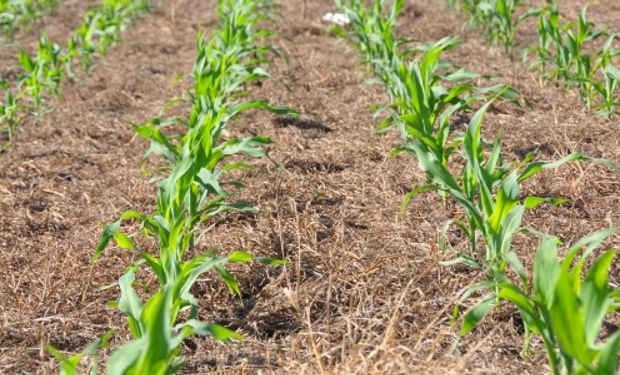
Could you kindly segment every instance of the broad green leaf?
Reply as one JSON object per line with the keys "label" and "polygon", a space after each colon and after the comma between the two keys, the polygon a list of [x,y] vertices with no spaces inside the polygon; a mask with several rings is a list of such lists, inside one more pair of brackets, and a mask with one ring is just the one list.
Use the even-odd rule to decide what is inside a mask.
{"label": "broad green leaf", "polygon": [[134,373],[139,374],[143,374],[164,375],[168,367],[168,362],[170,358],[170,352],[175,346],[172,342],[172,329],[169,310],[171,294],[167,289],[156,293],[148,300],[144,307],[141,318],[146,330],[146,335],[143,337],[147,343],[142,352],[139,360],[135,366]]}
{"label": "broad green leaf", "polygon": [[587,346],[586,335],[586,325],[584,308],[574,290],[568,274],[564,272],[560,272],[555,291],[554,299],[551,308],[549,309],[553,331],[557,338],[560,347],[562,351],[578,360],[582,363],[590,363],[593,359],[595,355]]}
{"label": "broad green leaf", "polygon": [[35,68],[35,64],[34,62],[27,52],[23,50],[22,49],[19,53],[18,59],[20,64],[24,70],[28,73],[29,73],[33,72]]}
{"label": "broad green leaf", "polygon": [[537,314],[536,307],[535,303],[527,296],[524,292],[514,285],[508,283],[504,283],[500,285],[498,296],[501,299],[509,301],[516,305],[519,309],[533,316]]}
{"label": "broad green leaf", "polygon": [[559,277],[560,271],[560,265],[557,256],[557,248],[558,240],[556,237],[546,236],[542,241],[536,254],[534,265],[534,290],[537,297],[547,309],[551,308],[554,301],[555,291]]}
{"label": "broad green leaf", "polygon": [[167,283],[166,273],[161,264],[161,260],[157,258],[142,250],[141,255],[146,261],[148,263],[152,270],[158,278],[159,282],[163,285]]}
{"label": "broad green leaf", "polygon": [[121,222],[130,219],[134,219],[138,220],[143,221],[147,218],[146,217],[145,215],[139,212],[133,210],[129,210],[127,211],[126,211],[121,215],[120,220]]}
{"label": "broad green leaf", "polygon": [[113,352],[110,356],[107,363],[108,375],[123,375],[127,374],[127,370],[137,362],[146,346],[146,339],[139,339],[137,340],[129,341]]}
{"label": "broad green leaf", "polygon": [[590,269],[582,285],[580,294],[580,298],[585,309],[586,337],[588,345],[593,346],[598,337],[604,318],[612,301],[609,297],[610,292],[608,284],[608,277],[612,264],[615,255],[615,251],[611,250],[603,254],[594,264]]}
{"label": "broad green leaf", "polygon": [[619,361],[618,357],[620,352],[620,331],[614,333],[611,337],[609,337],[605,343],[601,345],[600,352],[600,356],[597,367],[593,375],[604,375],[617,374]]}

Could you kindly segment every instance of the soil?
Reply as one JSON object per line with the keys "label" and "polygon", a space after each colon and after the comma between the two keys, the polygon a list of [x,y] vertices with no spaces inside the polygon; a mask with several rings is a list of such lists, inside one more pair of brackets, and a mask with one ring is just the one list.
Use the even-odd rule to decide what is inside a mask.
{"label": "soil", "polygon": [[[247,186],[238,195],[260,209],[257,214],[232,214],[221,217],[204,241],[204,246],[220,246],[222,254],[238,250],[291,260],[287,267],[232,267],[243,292],[243,299],[232,297],[215,274],[200,279],[194,292],[200,298],[200,318],[240,330],[246,339],[228,346],[204,337],[185,342],[186,373],[363,374],[540,374],[549,372],[542,347],[536,340],[530,358],[520,358],[524,329],[516,311],[507,305],[496,311],[472,334],[463,339],[453,355],[448,352],[458,336],[458,328],[451,323],[451,314],[460,292],[480,279],[466,268],[440,266],[468,245],[456,232],[449,234],[449,248],[442,253],[436,246],[440,228],[457,210],[432,194],[422,194],[411,203],[405,216],[399,214],[402,197],[424,178],[411,156],[388,157],[390,149],[401,144],[395,131],[376,136],[371,106],[388,100],[380,87],[365,83],[370,76],[347,41],[328,32],[320,17],[335,8],[330,0],[309,1],[305,13],[300,2],[282,2],[281,17],[273,25],[279,35],[271,40],[279,49],[268,69],[272,79],[251,87],[253,96],[298,109],[304,114],[297,120],[254,111],[237,119],[228,127],[234,135],[260,134],[271,137],[270,155],[282,168],[266,160],[254,162],[255,168],[238,176]],[[152,119],[171,98],[188,96],[197,30],[212,31],[216,23],[215,0],[154,1],[153,10],[125,32],[124,41],[114,48],[77,84],[67,85],[53,112],[39,120],[32,120],[17,129],[13,145],[0,158],[0,274],[0,374],[55,373],[57,364],[45,349],[46,342],[67,353],[75,353],[112,328],[118,330],[111,343],[113,348],[129,339],[122,314],[106,304],[118,298],[117,278],[137,255],[111,247],[95,265],[90,262],[104,223],[113,222],[126,208],[146,212],[153,209],[156,186],[142,172],[150,166],[140,164],[148,143],[134,136],[130,123]],[[535,75],[520,63],[510,60],[499,47],[488,47],[479,33],[462,28],[465,18],[453,15],[442,0],[408,4],[400,21],[400,33],[417,42],[430,42],[451,34],[461,37],[464,44],[446,56],[453,62],[511,84],[533,103],[532,109],[505,104],[495,105],[486,120],[485,133],[491,139],[502,133],[506,159],[517,160],[536,148],[544,161],[578,151],[620,163],[620,134],[617,120],[609,121],[585,111],[577,95],[549,84],[541,88]],[[620,175],[596,163],[573,163],[528,180],[524,194],[566,197],[570,203],[529,211],[524,224],[558,236],[568,244],[597,229],[620,225]],[[588,10],[595,22],[617,21],[620,11],[617,5],[599,4]],[[515,247],[529,267],[537,245],[536,238],[524,234],[515,239]],[[60,15],[49,27],[65,30],[74,19]],[[620,266],[616,261],[610,282],[620,285]],[[606,242],[606,246],[620,245],[619,235]],[[581,2],[565,5],[575,15]],[[0,62],[15,55],[2,50]],[[145,285],[156,285],[153,277],[146,277]],[[619,326],[617,315],[608,324]]]}

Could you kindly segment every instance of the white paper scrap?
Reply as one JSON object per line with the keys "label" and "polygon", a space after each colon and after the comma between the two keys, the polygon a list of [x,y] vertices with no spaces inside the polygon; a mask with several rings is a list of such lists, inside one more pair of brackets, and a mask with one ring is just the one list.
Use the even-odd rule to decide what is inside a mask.
{"label": "white paper scrap", "polygon": [[348,24],[349,24],[350,20],[348,16],[348,15],[341,13],[326,13],[322,18],[324,21],[333,23],[339,26],[344,26]]}

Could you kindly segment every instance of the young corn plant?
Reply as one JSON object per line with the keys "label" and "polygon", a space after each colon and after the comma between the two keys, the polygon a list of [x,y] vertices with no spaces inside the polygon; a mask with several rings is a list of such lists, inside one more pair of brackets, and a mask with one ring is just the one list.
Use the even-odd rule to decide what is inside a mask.
{"label": "young corn plant", "polygon": [[488,41],[493,44],[502,44],[507,54],[512,58],[514,54],[515,42],[515,37],[518,26],[526,19],[536,15],[540,12],[540,9],[535,7],[530,8],[518,15],[518,10],[528,6],[521,0],[471,0],[458,2],[458,1],[451,0],[451,4],[453,8],[464,10],[470,14],[469,25],[481,28],[484,32]]}
{"label": "young corn plant", "polygon": [[[501,139],[498,139],[488,151],[481,132],[485,114],[494,99],[499,97],[518,98],[518,94],[502,84],[485,90],[462,84],[464,80],[477,77],[473,73],[459,70],[442,74],[440,70],[450,66],[440,61],[442,52],[457,45],[454,40],[444,39],[430,46],[424,46],[416,49],[424,53],[420,59],[406,64],[401,62],[395,48],[388,42],[382,50],[381,43],[376,43],[377,48],[366,46],[361,47],[372,70],[384,84],[391,98],[391,106],[396,114],[384,121],[383,126],[394,124],[400,131],[404,145],[393,152],[407,152],[416,158],[427,179],[427,183],[411,191],[405,198],[403,208],[416,195],[429,190],[437,192],[443,197],[451,197],[462,207],[464,219],[454,219],[447,222],[442,232],[446,232],[449,225],[456,224],[469,239],[469,251],[446,264],[463,263],[484,273],[484,281],[466,291],[462,298],[466,299],[480,289],[490,288],[496,291],[465,315],[462,334],[467,334],[490,307],[498,302],[499,283],[509,281],[509,271],[518,276],[522,283],[526,283],[526,271],[512,248],[512,237],[523,228],[521,222],[526,209],[536,207],[543,203],[561,203],[562,200],[538,197],[522,197],[520,192],[522,184],[532,176],[546,169],[556,168],[569,161],[594,159],[578,153],[550,163],[525,161],[512,165],[501,160]],[[376,22],[381,12],[376,10],[371,22],[366,22],[363,12],[348,6],[356,39],[362,44],[367,40],[377,40],[388,31],[375,25],[393,26],[393,22]],[[485,98],[487,102],[474,114],[464,135],[450,137],[450,118],[456,111],[469,109],[470,104]],[[460,173],[454,174],[449,167],[449,161],[459,154],[464,159],[465,167]],[[450,88],[441,86],[446,82],[454,82]],[[615,167],[611,162],[600,160],[605,164]]]}
{"label": "young corn plant", "polygon": [[[138,252],[142,259],[131,266],[119,280],[121,294],[117,307],[127,315],[129,328],[134,339],[116,350],[109,358],[107,367],[110,374],[174,374],[182,368],[181,345],[184,339],[193,335],[209,335],[225,341],[241,338],[238,334],[218,325],[204,323],[198,320],[198,302],[191,292],[191,288],[201,274],[214,269],[233,293],[241,293],[233,277],[223,266],[228,262],[246,263],[256,259],[265,265],[283,264],[278,260],[262,257],[255,258],[248,253],[236,251],[227,257],[216,256],[214,249],[198,250],[198,239],[209,229],[202,229],[214,216],[230,210],[252,210],[247,203],[229,201],[229,195],[220,179],[232,170],[251,167],[246,163],[228,160],[240,154],[256,157],[266,156],[263,145],[270,141],[263,137],[225,139],[227,123],[238,114],[253,108],[265,109],[280,113],[291,114],[289,109],[277,109],[262,101],[239,101],[246,83],[266,77],[266,73],[256,66],[256,57],[264,48],[255,45],[256,39],[265,32],[256,33],[255,24],[266,16],[268,2],[251,0],[222,0],[219,7],[221,26],[207,45],[202,34],[198,36],[198,52],[194,67],[194,88],[191,94],[192,110],[188,119],[157,119],[135,127],[136,133],[152,142],[149,152],[161,155],[167,163],[167,176],[160,182],[157,194],[157,208],[154,213],[147,215],[134,211],[126,211],[118,221],[105,227],[104,234],[95,254],[97,259],[113,239],[119,247]],[[144,304],[134,286],[135,277],[141,263],[146,263],[159,281],[158,289]],[[159,248],[159,254],[155,256],[137,246],[133,238],[138,235],[154,239]],[[138,220],[141,224],[141,231],[129,237],[121,229],[121,223],[126,220]],[[170,124],[183,127],[185,131],[178,135],[164,130]]]}
{"label": "young corn plant", "polygon": [[[503,163],[501,156],[501,139],[496,140],[488,153],[481,132],[485,114],[491,103],[487,103],[472,117],[463,141],[463,149],[461,154],[465,160],[465,167],[460,175],[453,175],[448,168],[433,160],[432,155],[417,151],[416,155],[422,169],[426,171],[433,185],[422,187],[423,190],[437,190],[446,191],[462,208],[465,220],[454,219],[447,222],[442,231],[444,237],[449,225],[454,224],[469,238],[469,253],[462,253],[455,259],[444,264],[463,263],[483,273],[484,281],[468,289],[460,300],[466,299],[481,289],[492,288],[497,292],[500,283],[508,282],[510,273],[517,276],[522,286],[527,286],[527,277],[525,269],[513,249],[512,242],[514,235],[526,229],[521,223],[525,211],[539,206],[544,203],[561,204],[566,200],[533,196],[521,196],[522,185],[531,177],[545,170],[557,168],[568,162],[577,161],[588,161],[601,163],[620,172],[618,167],[610,161],[602,159],[596,159],[580,153],[574,153],[552,162],[532,162],[528,159],[517,163]],[[466,313],[460,335],[469,333],[490,307],[498,303],[497,294],[492,294]],[[417,194],[422,190],[418,189],[412,193]]]}
{"label": "young corn plant", "polygon": [[[547,7],[539,16],[538,29],[538,45],[530,49],[525,53],[534,52],[535,59],[531,64],[532,68],[538,70],[544,79],[554,79],[562,82],[565,87],[576,87],[579,91],[582,100],[588,109],[597,109],[597,114],[611,116],[615,113],[619,98],[616,92],[620,76],[614,65],[614,59],[620,54],[620,50],[612,47],[618,36],[606,30],[595,30],[595,25],[587,19],[587,7],[583,8],[577,21],[560,24],[560,15],[556,3]],[[606,37],[604,43],[597,42]]]}
{"label": "young corn plant", "polygon": [[48,13],[56,7],[60,1],[57,0],[0,0],[0,28],[5,36],[11,37],[16,29],[22,27],[29,27],[34,23],[36,19]]}
{"label": "young corn plant", "polygon": [[402,12],[404,5],[404,0],[395,0],[384,16],[384,11],[386,4],[384,0],[376,0],[371,7],[367,6],[365,1],[361,0],[336,0],[336,6],[349,16],[352,37],[356,40],[355,44],[364,57],[364,62],[381,80],[384,75],[383,71],[394,63],[394,59],[399,58],[399,48],[404,42],[403,38],[398,38],[394,31],[398,15]]}
{"label": "young corn plant", "polygon": [[[75,57],[79,58],[82,69],[86,71],[90,69],[94,54],[105,55],[109,47],[119,41],[122,33],[140,13],[146,11],[149,7],[149,0],[104,0],[100,6],[86,13],[83,21],[76,29],[67,46],[67,51],[69,63]],[[68,71],[73,71],[69,66]]]}
{"label": "young corn plant", "polygon": [[[423,52],[423,57],[418,61],[403,62],[393,37],[388,37],[386,43],[373,43],[384,36],[392,34],[395,16],[399,10],[399,5],[395,3],[388,19],[382,21],[382,3],[369,12],[362,3],[344,8],[350,15],[354,34],[366,56],[365,60],[375,74],[384,85],[391,98],[390,107],[396,112],[379,126],[384,129],[394,124],[400,132],[404,144],[392,153],[407,152],[414,156],[427,176],[428,183],[411,191],[403,200],[403,210],[412,198],[423,191],[434,190],[444,198],[451,194],[469,213],[470,252],[476,255],[478,232],[482,229],[486,229],[484,217],[474,199],[477,193],[475,183],[476,176],[471,173],[465,177],[466,187],[460,187],[447,168],[451,157],[465,141],[474,142],[471,138],[450,136],[450,120],[457,111],[468,109],[471,104],[486,95],[518,98],[518,94],[503,85],[483,89],[462,83],[466,80],[476,78],[476,74],[461,69],[454,71],[442,72],[450,65],[439,62],[443,52],[458,45],[458,41],[447,38],[432,45],[419,47],[417,51]],[[487,259],[478,255],[461,256],[481,270],[480,259],[501,270],[500,249],[489,249]],[[488,169],[494,169],[500,155],[497,151]],[[481,122],[483,111],[473,118]],[[488,181],[493,189],[497,181]],[[445,87],[444,83],[452,83],[452,87]]]}
{"label": "young corn plant", "polygon": [[[556,4],[551,4],[542,10],[538,18],[538,45],[525,49],[523,58],[524,62],[528,60],[528,56],[533,53],[536,56],[529,66],[541,75],[541,84],[553,75],[550,69],[556,69],[555,74],[561,71],[567,71],[568,65],[568,55],[564,49],[557,49],[557,43],[553,41],[561,39],[560,20],[560,15]],[[554,44],[556,45],[556,53],[554,55],[551,49]]]}
{"label": "young corn plant", "polygon": [[[399,129],[404,142],[413,140],[434,154],[437,160],[446,165],[449,158],[461,141],[450,136],[450,120],[457,111],[469,109],[471,104],[487,96],[501,96],[514,100],[519,98],[518,93],[503,85],[482,88],[466,83],[480,77],[477,73],[461,69],[455,69],[449,64],[440,60],[442,53],[461,44],[457,39],[445,38],[431,45],[424,45],[399,51],[404,42],[394,34],[396,19],[404,4],[402,1],[395,1],[385,16],[383,15],[384,1],[376,1],[372,8],[366,7],[363,1],[351,0],[345,5],[339,4],[341,9],[347,13],[351,22],[352,34],[357,46],[364,56],[364,62],[384,86],[391,98],[391,103],[381,109],[393,108],[395,115],[390,116],[378,126],[381,131],[395,125]],[[404,61],[407,57],[421,52],[424,56],[418,61]]]}
{"label": "young corn plant", "polygon": [[[104,0],[99,6],[89,11],[82,22],[68,42],[66,50],[51,41],[44,35],[40,38],[35,56],[31,56],[26,51],[21,51],[18,57],[19,65],[22,71],[20,75],[16,94],[14,95],[2,86],[5,96],[5,102],[1,104],[0,127],[7,135],[8,140],[12,137],[13,130],[25,116],[20,116],[20,112],[30,112],[40,115],[48,95],[59,99],[61,81],[66,77],[74,78],[73,67],[75,60],[79,61],[83,69],[87,70],[91,65],[95,54],[103,55],[111,45],[119,40],[122,32],[140,13],[148,9],[148,0]],[[44,4],[54,5],[56,0],[38,0],[37,6]],[[28,4],[34,4],[32,0],[28,0]],[[4,143],[3,150],[8,145]]]}
{"label": "young corn plant", "polygon": [[15,128],[20,121],[19,115],[21,107],[19,98],[14,96],[8,83],[4,80],[0,80],[0,88],[3,92],[4,101],[0,102],[0,132],[2,135],[2,141],[3,143],[0,147],[0,153],[4,152],[9,145],[13,137],[13,133]]}
{"label": "young corn plant", "polygon": [[34,99],[36,109],[40,109],[43,104],[43,97],[45,93],[50,93],[54,98],[59,98],[59,90],[60,84],[64,75],[64,68],[62,50],[57,44],[51,42],[46,35],[42,35],[38,43],[36,56],[33,58],[27,52],[22,50],[19,55],[19,62],[23,72],[19,80],[19,84],[25,94]]}
{"label": "young corn plant", "polygon": [[612,117],[618,114],[618,109],[620,106],[620,98],[617,92],[620,84],[620,70],[611,63],[611,56],[607,55],[603,64],[602,65],[604,82],[594,82],[594,87],[600,96],[601,100],[600,105],[599,103],[597,114],[603,116]]}
{"label": "young corn plant", "polygon": [[[499,284],[497,295],[499,299],[510,302],[518,308],[527,330],[526,341],[526,350],[530,343],[529,333],[534,333],[542,339],[553,375],[570,374],[612,375],[617,373],[620,348],[620,332],[611,333],[606,339],[601,339],[601,330],[605,319],[620,308],[618,296],[619,289],[610,287],[608,279],[617,249],[608,250],[598,257],[586,272],[586,261],[595,249],[611,234],[614,230],[603,230],[585,237],[570,248],[564,260],[560,262],[557,254],[558,238],[551,236],[544,237],[536,254],[531,285],[527,283],[519,285],[507,280]],[[483,308],[478,316],[484,315]]]}

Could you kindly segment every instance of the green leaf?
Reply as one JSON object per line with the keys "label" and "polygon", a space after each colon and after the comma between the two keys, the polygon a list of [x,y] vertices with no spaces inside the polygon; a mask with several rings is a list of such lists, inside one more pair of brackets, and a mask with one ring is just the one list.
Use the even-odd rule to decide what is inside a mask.
{"label": "green leaf", "polygon": [[206,330],[209,335],[223,342],[229,342],[234,339],[235,340],[242,340],[244,336],[242,336],[236,332],[217,324],[208,325]]}
{"label": "green leaf", "polygon": [[254,257],[250,254],[246,252],[240,251],[235,251],[228,257],[228,261],[232,263],[248,263],[252,261]]}
{"label": "green leaf", "polygon": [[140,340],[136,340],[130,341],[120,347],[110,355],[107,364],[108,375],[122,375],[127,374],[126,370],[130,368],[139,358],[144,349],[146,342],[142,339]]}
{"label": "green leaf", "polygon": [[503,180],[499,190],[496,196],[496,199],[492,213],[488,220],[490,226],[495,233],[500,233],[501,226],[505,226],[505,221],[507,217],[512,211],[518,203],[519,197],[519,187],[516,179],[516,175],[510,174],[507,178]]}
{"label": "green leaf", "polygon": [[210,270],[217,265],[221,265],[226,262],[226,258],[213,256],[213,253],[208,253],[202,254],[184,263],[181,267],[181,273],[175,283],[175,293],[173,294],[175,298],[179,297],[184,299],[188,299],[191,297],[190,292],[192,286],[196,281],[200,275]]}
{"label": "green leaf", "polygon": [[492,294],[485,297],[479,304],[472,308],[465,314],[463,322],[461,327],[460,336],[463,337],[469,333],[477,326],[487,313],[496,299],[495,295]]}
{"label": "green leaf", "polygon": [[498,296],[500,299],[509,301],[516,305],[519,309],[523,311],[532,316],[535,316],[537,313],[535,305],[533,301],[521,290],[513,284],[506,283],[502,283],[499,290]]}
{"label": "green leaf", "polygon": [[456,82],[466,80],[471,80],[479,78],[481,76],[478,73],[461,68],[455,72],[449,74],[443,77],[444,80],[449,81]]}
{"label": "green leaf", "polygon": [[476,260],[465,254],[461,253],[455,258],[448,261],[443,261],[439,263],[444,266],[449,266],[459,264],[464,264],[475,270],[482,270],[482,267]]}
{"label": "green leaf", "polygon": [[146,345],[143,349],[139,360],[135,366],[134,374],[159,374],[164,375],[170,360],[170,353],[176,346],[172,338],[172,329],[169,310],[171,303],[171,297],[169,289],[157,291],[146,303],[141,318],[141,320],[145,327],[147,334],[145,337]]}
{"label": "green leaf", "polygon": [[534,290],[537,296],[547,309],[551,308],[554,301],[554,295],[560,272],[560,265],[557,256],[557,250],[558,238],[547,235],[542,241],[536,254],[534,265]]}
{"label": "green leaf", "polygon": [[119,247],[123,249],[132,250],[136,248],[135,245],[131,239],[121,231],[118,231],[113,234],[113,237]]}
{"label": "green leaf", "polygon": [[434,190],[438,190],[437,186],[432,184],[428,184],[421,186],[414,189],[409,192],[403,199],[401,205],[400,211],[401,215],[404,215],[411,200],[417,195],[427,191]]}
{"label": "green leaf", "polygon": [[618,356],[620,352],[620,330],[607,339],[607,340],[602,346],[600,350],[600,356],[597,367],[593,375],[604,375],[617,374],[618,366]]}
{"label": "green leaf", "polygon": [[526,209],[533,209],[539,206],[544,203],[550,203],[556,205],[560,205],[565,203],[570,200],[563,198],[549,198],[530,196],[524,199],[524,205]]}
{"label": "green leaf", "polygon": [[166,284],[167,280],[166,274],[161,264],[160,259],[155,257],[142,250],[141,255],[146,261],[149,265],[158,278],[159,282],[163,285]]}
{"label": "green leaf", "polygon": [[239,296],[241,296],[241,291],[234,277],[226,270],[222,267],[220,266],[216,266],[214,267],[218,273],[222,278],[224,281],[230,292]]}
{"label": "green leaf", "polygon": [[[99,350],[106,347],[110,338],[114,331],[109,331],[100,338],[91,343],[83,350],[81,352],[70,357],[66,357],[65,355],[50,344],[46,344],[46,348],[57,360],[61,362],[60,367],[60,375],[79,375],[80,373],[78,370],[81,360],[86,356],[92,356]],[[98,363],[95,357],[92,361],[91,374],[97,374]]]}
{"label": "green leaf", "polygon": [[615,171],[620,171],[620,167],[610,160],[606,159],[593,158],[581,153],[573,153],[553,162],[535,162],[528,165],[521,173],[518,179],[519,183],[524,181],[543,170],[552,169],[556,168],[568,162],[582,160],[600,163]]}
{"label": "green leaf", "polygon": [[616,251],[611,250],[604,253],[594,264],[590,269],[582,285],[580,295],[580,299],[585,309],[586,327],[586,338],[588,345],[593,346],[598,337],[604,318],[612,301],[609,297],[610,293],[608,285],[608,277]]}
{"label": "green leaf", "polygon": [[132,210],[128,210],[123,213],[120,218],[120,221],[126,221],[124,220],[134,219],[138,220],[143,221],[147,218],[146,217],[145,215],[139,212]]}
{"label": "green leaf", "polygon": [[133,286],[133,282],[135,281],[135,274],[131,271],[129,271],[119,278],[119,284],[121,292],[118,304],[118,308],[127,315],[130,330],[135,338],[138,338],[142,336],[144,332],[144,327],[143,327],[140,319],[143,311],[142,303]]}
{"label": "green leaf", "polygon": [[571,246],[569,253],[582,248],[585,246],[587,246],[582,257],[583,258],[587,257],[592,251],[598,247],[613,233],[617,232],[617,228],[609,228],[607,229],[600,230],[588,235],[577,242]]}
{"label": "green leaf", "polygon": [[585,332],[586,326],[584,310],[574,289],[568,274],[562,271],[559,276],[554,296],[554,300],[550,309],[549,308],[552,326],[561,350],[582,363],[590,363],[593,359],[595,354],[588,348]]}
{"label": "green leaf", "polygon": [[117,220],[117,222],[104,226],[103,232],[100,240],[97,246],[94,254],[92,258],[92,262],[95,263],[100,257],[112,238],[113,238],[115,233],[119,231],[121,222]]}
{"label": "green leaf", "polygon": [[18,59],[20,64],[24,70],[28,73],[29,73],[33,72],[35,68],[35,64],[34,62],[27,52],[23,50],[22,49],[19,53]]}
{"label": "green leaf", "polygon": [[280,259],[267,257],[260,256],[255,259],[260,263],[264,265],[273,266],[280,266],[285,265],[289,263],[289,261]]}

